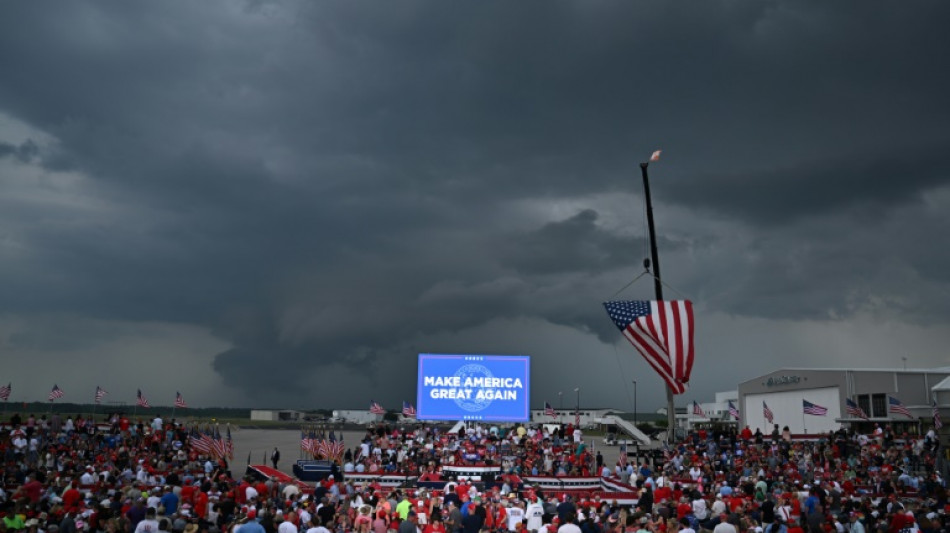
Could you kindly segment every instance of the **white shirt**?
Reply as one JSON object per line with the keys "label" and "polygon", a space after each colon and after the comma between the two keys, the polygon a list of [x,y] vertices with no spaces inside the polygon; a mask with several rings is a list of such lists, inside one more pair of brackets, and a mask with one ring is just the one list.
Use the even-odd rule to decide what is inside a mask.
{"label": "white shirt", "polygon": [[562,525],[557,529],[558,533],[581,533],[581,529],[575,524],[567,523]]}
{"label": "white shirt", "polygon": [[510,531],[515,531],[517,524],[521,523],[525,515],[525,510],[519,507],[511,507],[507,509],[507,519],[508,521],[507,526]]}
{"label": "white shirt", "polygon": [[137,525],[133,533],[157,533],[159,530],[159,522],[154,519],[142,519]]}
{"label": "white shirt", "polygon": [[727,522],[722,522],[714,527],[713,533],[738,533],[737,528],[733,525]]}
{"label": "white shirt", "polygon": [[544,513],[544,510],[541,504],[537,503],[532,503],[527,508],[525,512],[527,519],[526,529],[530,531],[539,531],[542,527],[542,521]]}
{"label": "white shirt", "polygon": [[278,526],[278,533],[298,533],[297,527],[292,522],[285,520]]}
{"label": "white shirt", "polygon": [[705,500],[701,499],[697,499],[692,502],[693,513],[697,519],[701,520],[705,520],[708,516],[708,511]]}

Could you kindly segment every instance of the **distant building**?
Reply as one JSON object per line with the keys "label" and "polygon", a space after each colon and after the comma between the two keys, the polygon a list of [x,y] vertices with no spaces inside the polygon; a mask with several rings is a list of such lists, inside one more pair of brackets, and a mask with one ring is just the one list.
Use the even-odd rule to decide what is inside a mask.
{"label": "distant building", "polygon": [[[878,423],[891,425],[896,431],[913,433],[929,431],[932,421],[932,397],[938,396],[938,405],[945,420],[950,397],[950,367],[929,369],[842,369],[786,368],[740,383],[738,389],[738,406],[741,416],[740,425],[760,429],[767,434],[772,428],[763,415],[765,405],[773,413],[774,421],[780,428],[788,426],[792,434],[817,434],[839,429],[844,423],[862,432],[869,432]],[[851,400],[869,416],[868,420],[849,414],[846,408],[846,399]],[[910,417],[891,410],[889,398],[893,398],[910,412]],[[827,410],[824,415],[805,413],[805,401],[816,407],[811,412]]]}
{"label": "distant building", "polygon": [[296,421],[301,420],[303,415],[300,411],[292,410],[251,410],[250,415],[250,420],[265,421]]}
{"label": "distant building", "polygon": [[[531,422],[535,424],[573,424],[575,421],[575,408],[554,409],[555,417],[547,416],[544,409],[534,409],[530,411],[531,415]],[[624,413],[622,410],[608,408],[594,409],[581,407],[579,411],[580,413],[580,424],[582,428],[593,426],[603,423],[603,417],[610,415],[619,415]]]}
{"label": "distant building", "polygon": [[716,424],[728,424],[733,425],[737,424],[736,418],[731,415],[728,408],[730,400],[737,408],[739,404],[739,394],[737,389],[731,391],[719,392],[715,394],[715,401],[711,402],[699,403],[704,415],[700,416],[694,413],[692,400],[684,409],[677,408],[676,418],[678,427],[689,430],[697,425]]}
{"label": "distant building", "polygon": [[356,424],[369,424],[379,422],[383,420],[383,416],[371,413],[369,410],[333,410],[332,415],[332,420],[335,422],[344,422]]}

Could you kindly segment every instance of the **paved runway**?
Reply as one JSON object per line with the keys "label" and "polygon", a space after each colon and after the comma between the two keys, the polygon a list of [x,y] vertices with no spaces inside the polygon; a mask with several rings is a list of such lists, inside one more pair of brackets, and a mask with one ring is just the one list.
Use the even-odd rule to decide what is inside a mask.
{"label": "paved runway", "polygon": [[[232,463],[232,470],[236,476],[242,473],[250,457],[250,464],[265,464],[270,465],[270,455],[275,446],[281,451],[281,459],[278,465],[278,469],[292,475],[292,467],[296,460],[304,457],[299,447],[300,441],[300,430],[241,429],[232,433],[232,438],[234,443],[235,457]],[[594,451],[599,450],[604,457],[604,462],[609,465],[614,465],[619,456],[619,447],[604,445],[601,437],[593,441]],[[356,447],[365,434],[365,431],[348,430],[341,432],[348,448]],[[591,439],[585,439],[591,445]],[[339,430],[336,435],[340,435]]]}

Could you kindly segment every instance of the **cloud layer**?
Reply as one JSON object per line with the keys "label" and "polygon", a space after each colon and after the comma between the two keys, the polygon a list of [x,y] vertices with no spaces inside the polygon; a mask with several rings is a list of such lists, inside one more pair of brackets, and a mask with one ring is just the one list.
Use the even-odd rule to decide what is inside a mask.
{"label": "cloud layer", "polygon": [[[532,354],[535,405],[580,385],[591,405],[630,407],[627,382],[638,378],[641,408],[660,407],[664,395],[647,367],[617,333],[600,306],[639,274],[648,252],[638,163],[659,146],[665,157],[650,167],[663,275],[671,296],[696,302],[698,355],[691,395],[701,400],[762,372],[800,362],[836,366],[945,365],[950,309],[950,158],[947,14],[946,3],[874,4],[861,10],[820,2],[711,2],[677,5],[619,2],[344,3],[183,1],[162,3],[72,2],[52,10],[30,3],[8,5],[0,24],[0,271],[0,358],[23,399],[42,399],[54,380],[67,390],[153,390],[170,398],[181,387],[193,404],[363,407],[371,396],[391,406],[414,396],[415,353],[424,352]],[[650,299],[653,284],[642,278],[618,297]],[[148,371],[157,359],[167,373]]]}

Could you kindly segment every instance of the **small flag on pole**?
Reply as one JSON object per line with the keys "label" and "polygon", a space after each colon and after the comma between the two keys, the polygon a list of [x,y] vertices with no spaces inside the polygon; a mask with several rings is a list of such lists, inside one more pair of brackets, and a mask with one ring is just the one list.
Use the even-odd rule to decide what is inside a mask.
{"label": "small flag on pole", "polygon": [[738,409],[737,408],[730,399],[728,402],[728,410],[731,416],[733,416],[737,421],[740,418]]}
{"label": "small flag on pole", "polygon": [[888,395],[889,401],[889,411],[895,413],[902,414],[910,418],[915,418],[906,406],[896,398]]}
{"label": "small flag on pole", "polygon": [[544,411],[545,416],[553,417],[557,417],[555,411],[553,407],[549,402],[545,402]]}
{"label": "small flag on pole", "polygon": [[[416,411],[414,407],[408,402],[404,401],[403,403],[402,412],[403,416],[410,418],[416,418]],[[332,436],[332,431],[331,434]]]}
{"label": "small flag on pole", "polygon": [[176,396],[174,404],[176,408],[187,408],[187,405],[182,396],[180,392],[176,392]]}
{"label": "small flag on pole", "polygon": [[846,398],[846,411],[849,415],[866,420],[870,419],[865,411],[855,402],[849,398]]}
{"label": "small flag on pole", "polygon": [[803,413],[815,416],[826,416],[828,409],[822,406],[815,404],[803,399]]}
{"label": "small flag on pole", "polygon": [[12,382],[9,382],[7,386],[0,387],[0,399],[7,401],[9,398],[12,391]]}
{"label": "small flag on pole", "polygon": [[96,388],[94,400],[96,405],[100,404],[104,396],[108,394],[108,392],[103,389],[99,386],[96,387]]}
{"label": "small flag on pole", "polygon": [[53,401],[59,398],[63,397],[64,393],[62,389],[58,387],[55,383],[48,397],[48,401]]}
{"label": "small flag on pole", "polygon": [[140,389],[138,389],[137,396],[137,405],[142,407],[144,408],[148,408],[151,406],[150,405],[148,401]]}
{"label": "small flag on pole", "polygon": [[771,409],[767,405],[763,400],[763,414],[765,418],[770,424],[774,423],[774,414]]}
{"label": "small flag on pole", "polygon": [[939,431],[942,427],[942,424],[935,394],[932,399],[932,408],[933,426],[935,431]]}
{"label": "small flag on pole", "polygon": [[378,415],[385,415],[386,413],[385,409],[378,402],[371,400],[370,405],[370,413]]}
{"label": "small flag on pole", "polygon": [[662,150],[655,150],[652,154],[650,158],[650,162],[655,162],[659,160]]}
{"label": "small flag on pole", "polygon": [[693,405],[693,414],[700,417],[706,417],[706,415],[703,410],[701,406],[694,400]]}

